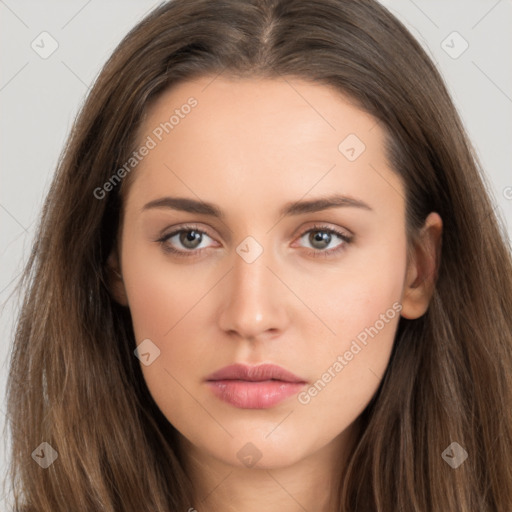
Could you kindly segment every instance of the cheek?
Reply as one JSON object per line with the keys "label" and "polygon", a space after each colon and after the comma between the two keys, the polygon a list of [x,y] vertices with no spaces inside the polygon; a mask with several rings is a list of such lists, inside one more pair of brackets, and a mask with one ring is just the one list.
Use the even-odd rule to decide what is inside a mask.
{"label": "cheek", "polygon": [[182,321],[187,321],[188,316],[195,313],[194,308],[211,286],[208,275],[202,275],[200,271],[191,272],[179,267],[176,263],[172,263],[168,256],[155,244],[148,245],[147,242],[137,243],[128,234],[124,240],[123,253],[123,271],[126,290],[136,338],[138,343],[144,338],[163,340],[170,336],[175,326]]}
{"label": "cheek", "polygon": [[[386,334],[389,330],[387,320],[394,318],[398,304],[401,300],[406,264],[405,238],[395,238],[394,244],[384,243],[383,238],[364,250],[354,251],[334,269],[330,268],[329,273],[323,272],[297,277],[295,290],[303,297],[307,299],[307,303],[330,328],[333,335],[329,337],[331,341],[322,345],[330,349],[332,355],[344,349],[350,341],[376,323]],[[384,327],[380,318],[388,312]]]}
{"label": "cheek", "polygon": [[196,373],[192,369],[201,367],[198,361],[204,352],[204,327],[207,321],[204,305],[208,300],[208,294],[213,288],[219,277],[197,269],[187,270],[171,263],[164,253],[158,253],[154,247],[145,247],[140,243],[132,243],[129,235],[124,239],[123,254],[123,273],[135,337],[137,345],[148,338],[159,350],[158,356],[147,366],[141,362],[141,367],[147,387],[155,400],[163,410],[188,410],[191,405],[190,396],[183,392],[182,386]]}
{"label": "cheek", "polygon": [[335,333],[309,351],[308,358],[315,370],[311,376],[312,385],[299,398],[299,402],[325,412],[331,411],[330,419],[333,428],[360,414],[377,390],[389,362],[401,309],[400,303],[406,262],[405,239],[397,240],[393,247],[381,245],[366,253],[359,254],[356,262],[341,274],[323,282],[307,293],[308,301]]}

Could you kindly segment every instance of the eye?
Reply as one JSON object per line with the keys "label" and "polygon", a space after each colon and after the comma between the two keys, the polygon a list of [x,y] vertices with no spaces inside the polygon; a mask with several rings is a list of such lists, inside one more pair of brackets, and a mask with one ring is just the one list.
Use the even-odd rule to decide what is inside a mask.
{"label": "eye", "polygon": [[[313,256],[330,256],[336,254],[344,249],[347,244],[351,243],[353,237],[330,227],[321,225],[315,225],[314,227],[309,229],[302,234],[300,238],[301,240],[305,239],[307,243],[311,245],[313,249],[310,253]],[[324,250],[337,240],[336,238],[342,241],[330,249]]]}
{"label": "eye", "polygon": [[[165,252],[186,257],[199,255],[203,250],[209,248],[208,244],[201,247],[206,238],[211,238],[207,232],[194,225],[182,226],[157,240],[161,245]],[[324,225],[316,225],[301,234],[300,239],[306,239],[307,243],[311,244],[312,248],[308,253],[313,256],[332,256],[345,249],[345,246],[351,242],[353,237],[335,229]],[[326,250],[336,239],[342,240],[338,245]]]}
{"label": "eye", "polygon": [[196,255],[209,246],[200,247],[206,236],[207,238],[211,238],[205,231],[200,229],[195,226],[183,226],[170,233],[165,235],[156,241],[161,244],[164,251],[175,254],[179,256],[191,256]]}

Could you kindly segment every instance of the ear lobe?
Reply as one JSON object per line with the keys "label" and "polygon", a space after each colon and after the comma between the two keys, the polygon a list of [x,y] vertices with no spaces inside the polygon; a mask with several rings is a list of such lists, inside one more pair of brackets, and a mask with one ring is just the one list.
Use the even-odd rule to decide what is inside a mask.
{"label": "ear lobe", "polygon": [[407,270],[402,299],[402,308],[401,315],[408,319],[416,319],[426,313],[435,288],[438,269],[440,265],[443,223],[441,217],[435,212],[431,212],[427,218],[418,238],[415,243]]}
{"label": "ear lobe", "polygon": [[116,249],[114,248],[107,259],[106,268],[109,292],[116,302],[124,306],[128,306],[128,301],[122,275],[121,276],[120,269],[119,260]]}

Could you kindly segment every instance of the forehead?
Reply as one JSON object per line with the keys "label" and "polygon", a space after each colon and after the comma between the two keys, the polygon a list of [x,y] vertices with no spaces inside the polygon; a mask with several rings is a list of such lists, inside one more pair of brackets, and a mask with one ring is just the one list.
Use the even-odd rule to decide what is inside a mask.
{"label": "forehead", "polygon": [[166,188],[192,192],[201,197],[207,196],[213,186],[218,194],[234,195],[248,189],[255,194],[284,194],[293,200],[302,196],[314,187],[317,194],[324,194],[342,186],[341,192],[360,194],[366,191],[367,197],[391,193],[395,196],[400,195],[401,182],[388,165],[384,152],[384,132],[376,119],[359,108],[353,100],[331,87],[294,78],[248,79],[207,76],[176,85],[161,94],[147,111],[138,133],[139,144],[151,140],[152,148],[138,165],[131,178],[138,184],[138,193],[147,197]]}
{"label": "forehead", "polygon": [[[285,149],[314,141],[320,137],[323,141],[337,143],[344,133],[365,134],[366,139],[379,139],[379,129],[372,135],[366,133],[376,126],[377,120],[359,108],[354,99],[327,85],[295,78],[278,78],[272,79],[213,77],[208,76],[177,84],[160,95],[147,111],[141,133],[157,130],[160,123],[171,120],[173,136],[187,135],[186,124],[202,123],[201,131],[195,133],[196,141],[224,139],[229,136],[244,142],[264,142],[268,147]],[[198,103],[193,109],[188,108],[191,97]],[[193,119],[187,123],[181,122],[188,117]],[[275,135],[281,136],[276,141]],[[178,131],[178,124],[182,125]]]}

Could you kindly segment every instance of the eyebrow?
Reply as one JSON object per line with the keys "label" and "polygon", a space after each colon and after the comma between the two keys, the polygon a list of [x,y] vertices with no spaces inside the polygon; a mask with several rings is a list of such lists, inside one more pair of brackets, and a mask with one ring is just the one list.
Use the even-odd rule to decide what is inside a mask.
{"label": "eyebrow", "polygon": [[[374,210],[367,204],[361,200],[343,195],[337,194],[316,199],[292,202],[286,203],[280,211],[280,217],[292,216],[321,211],[332,208],[341,207],[352,207],[372,211]],[[211,216],[221,219],[225,219],[225,215],[219,207],[211,203],[188,198],[166,196],[152,201],[143,206],[142,211],[158,208],[169,208],[175,210]]]}

